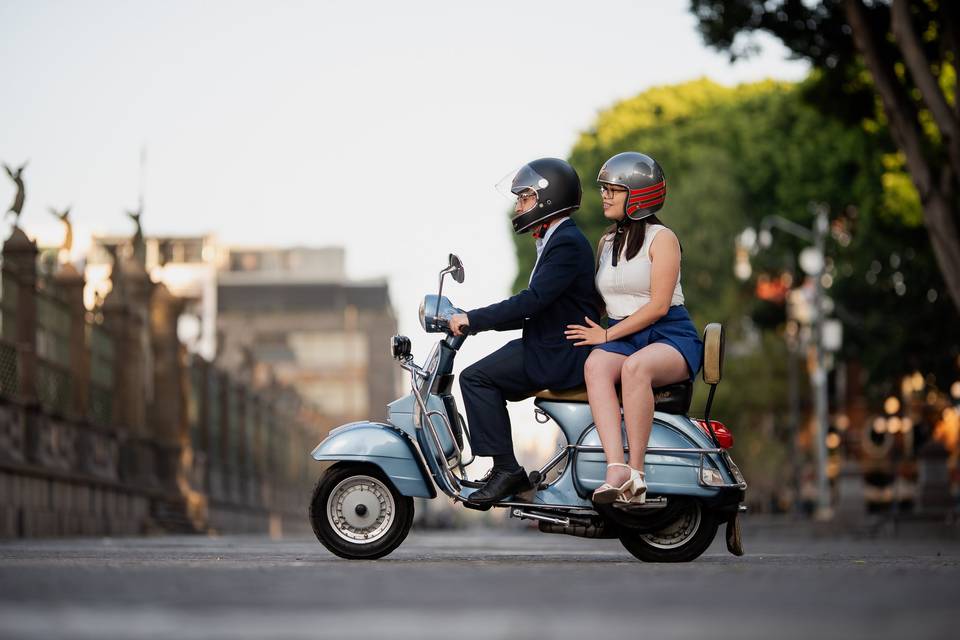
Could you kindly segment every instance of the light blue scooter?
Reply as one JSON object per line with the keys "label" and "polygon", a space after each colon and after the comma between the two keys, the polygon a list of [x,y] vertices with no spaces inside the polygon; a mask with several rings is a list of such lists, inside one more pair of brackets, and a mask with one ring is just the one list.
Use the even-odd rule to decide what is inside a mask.
{"label": "light blue scooter", "polygon": [[[642,504],[593,505],[589,497],[605,478],[605,459],[584,390],[537,392],[535,403],[537,420],[556,421],[567,442],[543,467],[529,474],[534,490],[501,501],[493,506],[507,508],[511,517],[537,521],[540,531],[587,537],[619,538],[626,549],[641,561],[688,562],[700,556],[712,542],[719,524],[726,523],[727,548],[737,556],[743,553],[738,517],[747,485],[727,450],[733,439],[723,425],[709,419],[709,410],[721,375],[724,337],[719,323],[706,327],[703,379],[711,387],[703,421],[686,416],[692,396],[692,381],[655,389],[655,417],[645,461],[647,496]],[[444,277],[449,274],[461,284],[465,274],[459,258],[451,254],[448,267],[441,271],[438,295],[427,295],[420,307],[420,323],[428,333],[446,333],[430,353],[423,367],[412,362],[410,339],[396,335],[391,344],[393,356],[411,376],[411,393],[389,404],[387,422],[358,421],[336,428],[311,452],[314,460],[334,462],[318,480],[308,513],[317,539],[333,553],[348,559],[373,559],[385,556],[399,546],[409,532],[414,517],[414,497],[435,498],[439,491],[468,508],[482,509],[470,502],[470,495],[480,484],[466,480],[466,469],[474,458],[464,459],[464,434],[469,443],[469,432],[452,394],[454,358],[465,339],[449,333],[448,318],[458,311],[442,293]]]}

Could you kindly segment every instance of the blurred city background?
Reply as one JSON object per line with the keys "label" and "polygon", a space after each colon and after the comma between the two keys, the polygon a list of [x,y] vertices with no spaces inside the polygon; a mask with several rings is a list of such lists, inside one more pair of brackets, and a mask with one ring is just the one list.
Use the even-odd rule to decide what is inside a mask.
{"label": "blurred city background", "polygon": [[[432,344],[416,322],[416,308],[453,251],[464,260],[467,280],[445,292],[463,309],[488,304],[524,287],[536,256],[529,236],[511,237],[506,205],[491,186],[507,171],[537,156],[568,157],[583,179],[584,202],[575,219],[594,244],[605,225],[593,180],[604,159],[627,149],[651,154],[664,166],[671,190],[662,217],[683,243],[682,285],[696,325],[722,321],[728,334],[725,373],[712,413],[732,430],[751,512],[821,520],[855,528],[886,522],[955,522],[960,494],[960,218],[957,205],[960,145],[955,66],[960,21],[951,8],[913,1],[898,15],[886,3],[609,2],[602,9],[577,3],[383,3],[374,11],[346,3],[0,2],[0,69],[6,88],[0,106],[0,202],[11,204],[3,225],[0,345],[0,537],[304,531],[310,491],[321,470],[308,454],[332,427],[361,418],[384,419],[386,405],[409,384],[388,354],[388,337],[398,332],[411,336],[419,360]],[[535,423],[530,401],[514,406],[516,445],[525,464],[543,463],[557,446],[558,429]],[[496,516],[418,502],[418,527],[454,526]],[[516,335],[471,337],[459,361],[461,369]]]}

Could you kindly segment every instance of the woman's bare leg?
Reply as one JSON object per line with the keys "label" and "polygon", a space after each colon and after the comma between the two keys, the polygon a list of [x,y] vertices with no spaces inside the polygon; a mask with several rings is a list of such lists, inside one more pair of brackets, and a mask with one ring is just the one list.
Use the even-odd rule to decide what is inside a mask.
{"label": "woman's bare leg", "polygon": [[[620,379],[622,366],[627,357],[595,348],[587,359],[584,369],[584,373],[592,415],[597,428],[608,464],[624,462],[623,444],[621,436],[621,417],[619,400],[616,393],[615,385]],[[614,486],[619,486],[629,478],[629,471],[621,467],[607,468],[606,482]]]}
{"label": "woman's bare leg", "polygon": [[633,354],[624,361],[621,373],[624,418],[626,426],[629,450],[629,465],[638,470],[643,471],[645,455],[652,427],[654,408],[653,388],[689,379],[689,373],[685,360],[678,350],[669,345],[661,343],[653,343]]}

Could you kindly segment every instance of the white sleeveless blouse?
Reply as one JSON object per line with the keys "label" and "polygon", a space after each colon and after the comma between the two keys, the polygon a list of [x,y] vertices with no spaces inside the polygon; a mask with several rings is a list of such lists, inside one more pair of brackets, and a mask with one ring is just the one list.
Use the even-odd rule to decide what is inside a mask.
{"label": "white sleeveless blouse", "polygon": [[[621,253],[616,267],[612,266],[612,235],[607,237],[602,246],[596,278],[596,285],[605,302],[608,318],[619,320],[627,317],[651,301],[651,261],[649,257],[649,249],[655,237],[666,226],[648,223],[643,245],[636,256],[628,262]],[[680,282],[679,271],[670,306],[684,305],[684,298]]]}

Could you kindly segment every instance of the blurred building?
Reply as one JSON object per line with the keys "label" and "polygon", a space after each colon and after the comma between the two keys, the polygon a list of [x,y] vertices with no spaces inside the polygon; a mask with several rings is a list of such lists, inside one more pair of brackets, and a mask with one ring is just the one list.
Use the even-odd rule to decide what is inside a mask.
{"label": "blurred building", "polygon": [[338,420],[384,417],[386,403],[395,399],[398,371],[389,354],[389,337],[398,330],[385,281],[360,283],[346,281],[343,249],[278,249],[230,248],[225,251],[218,277],[217,295],[218,361],[227,369],[253,368],[253,377],[264,382],[265,376],[274,376],[279,382],[293,386],[308,401],[316,405],[325,414]]}
{"label": "blurred building", "polygon": [[[295,387],[302,397],[330,418],[331,423],[369,417],[384,417],[386,403],[395,398],[398,380],[387,346],[397,327],[385,281],[351,282],[346,279],[344,250],[339,247],[313,248],[228,247],[218,244],[212,236],[149,236],[145,238],[147,273],[186,303],[178,324],[178,336],[188,350],[214,361],[228,371],[242,372],[257,386],[277,382]],[[110,292],[113,256],[128,257],[131,252],[129,236],[95,236],[87,258],[85,300],[91,309]]]}

